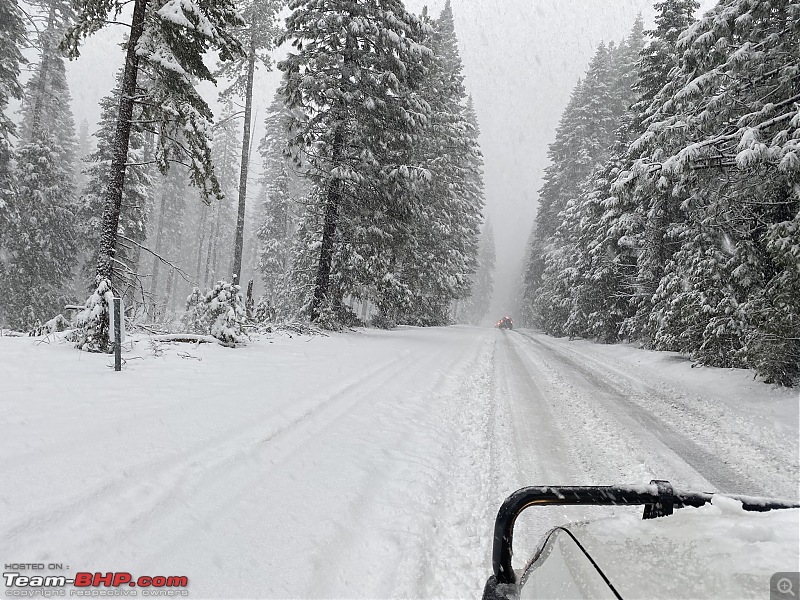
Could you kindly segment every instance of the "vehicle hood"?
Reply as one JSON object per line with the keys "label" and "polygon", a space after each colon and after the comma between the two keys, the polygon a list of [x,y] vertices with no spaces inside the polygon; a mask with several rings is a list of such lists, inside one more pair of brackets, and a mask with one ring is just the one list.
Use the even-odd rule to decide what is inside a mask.
{"label": "vehicle hood", "polygon": [[634,514],[624,514],[587,523],[572,524],[567,526],[623,598],[769,598],[770,578],[778,571],[800,571],[800,509],[786,509],[761,513],[744,511],[737,500],[715,495],[712,504],[701,508],[682,508],[670,516],[646,521]]}

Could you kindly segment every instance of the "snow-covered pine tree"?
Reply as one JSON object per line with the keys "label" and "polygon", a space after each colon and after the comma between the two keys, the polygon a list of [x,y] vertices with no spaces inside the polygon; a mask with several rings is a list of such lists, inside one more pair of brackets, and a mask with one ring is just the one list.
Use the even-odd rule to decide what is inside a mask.
{"label": "snow-covered pine tree", "polygon": [[76,143],[68,89],[63,61],[58,50],[58,41],[71,15],[70,5],[60,0],[49,0],[40,5],[45,24],[36,41],[41,55],[32,77],[25,86],[20,133],[20,144],[16,152],[17,172],[17,191],[6,200],[11,218],[6,247],[8,252],[7,273],[7,289],[4,302],[8,320],[12,326],[29,329],[61,312],[65,303],[71,299],[70,286],[76,252],[74,175]]}
{"label": "snow-covered pine tree", "polygon": [[615,180],[630,139],[630,120],[628,109],[634,99],[632,87],[640,52],[643,46],[643,21],[638,17],[628,37],[611,53],[610,92],[607,102],[616,130],[614,141],[606,152],[607,158],[603,166],[594,171],[583,194],[567,205],[561,229],[570,241],[576,283],[571,290],[570,311],[564,331],[572,337],[587,337],[606,342],[617,341],[620,323],[628,315],[630,290],[626,289],[625,275],[629,274],[631,258],[608,238],[608,228],[617,203],[610,190],[611,183]]}
{"label": "snow-covered pine tree", "polygon": [[398,322],[417,325],[441,325],[449,322],[451,306],[455,300],[463,300],[468,296],[471,277],[476,270],[477,248],[483,203],[483,163],[478,144],[479,129],[472,101],[466,94],[451,5],[448,0],[439,18],[432,22],[432,30],[423,41],[433,52],[433,57],[419,85],[419,93],[430,108],[430,115],[424,136],[414,150],[416,161],[426,167],[432,176],[420,187],[421,205],[409,227],[408,244],[404,249],[400,277],[412,293],[410,303],[397,316]]}
{"label": "snow-covered pine tree", "polygon": [[[384,311],[405,302],[409,295],[396,273],[399,266],[395,249],[401,246],[405,226],[415,207],[414,185],[428,173],[405,160],[427,121],[428,107],[421,101],[412,86],[419,80],[430,50],[418,43],[422,32],[419,20],[408,13],[400,0],[292,0],[284,40],[291,40],[294,50],[279,66],[284,72],[283,90],[289,107],[293,109],[290,143],[297,157],[306,162],[308,174],[322,195],[313,195],[324,203],[324,224],[315,280],[315,292],[308,316],[316,322],[326,304],[335,312],[342,309],[342,293],[355,294],[367,288]],[[340,267],[346,275],[336,293],[330,284],[335,253],[341,253]]]}
{"label": "snow-covered pine tree", "polygon": [[[669,224],[681,220],[678,207],[685,198],[674,195],[681,190],[656,185],[653,180],[638,180],[635,186],[624,186],[635,161],[654,149],[641,139],[626,152],[620,171],[619,182],[613,187],[618,204],[611,209],[621,215],[614,222],[610,237],[619,241],[620,245],[631,259],[625,262],[637,264],[633,276],[626,274],[632,294],[632,313],[621,326],[621,335],[642,340],[646,347],[652,346],[654,333],[650,325],[649,316],[653,308],[653,297],[664,271],[668,258],[680,248],[679,241],[668,236]],[[698,0],[666,0],[656,3],[655,29],[646,32],[649,40],[641,54],[635,87],[637,98],[630,111],[629,143],[644,134],[654,114],[661,110],[664,98],[669,96],[673,82],[672,74],[680,63],[680,51],[675,47],[679,37],[695,20],[694,15],[699,6]]]}
{"label": "snow-covered pine tree", "polygon": [[[166,317],[169,311],[168,307],[172,299],[168,292],[171,272],[175,269],[176,256],[179,249],[176,240],[184,226],[181,220],[187,201],[187,170],[181,165],[175,165],[159,182],[155,189],[154,197],[158,206],[158,218],[153,220],[155,226],[151,228],[149,244],[153,251],[149,294],[153,305],[151,316],[157,320]],[[162,269],[166,270],[166,278],[161,277]]]}
{"label": "snow-covered pine tree", "polygon": [[0,161],[5,155],[1,154],[9,151],[9,136],[15,134],[15,124],[6,112],[10,98],[21,99],[23,91],[19,81],[20,67],[26,62],[21,51],[26,39],[26,35],[22,17],[22,13],[16,0],[0,0]]}
{"label": "snow-covered pine tree", "polygon": [[186,310],[182,318],[184,326],[189,333],[195,333],[203,335],[210,335],[216,338],[224,345],[232,347],[245,341],[246,336],[242,327],[245,315],[245,305],[239,287],[224,281],[220,281],[210,290],[203,295],[196,287],[187,299]]}
{"label": "snow-covered pine tree", "polygon": [[[543,277],[547,265],[545,253],[552,248],[552,239],[560,223],[559,216],[570,198],[580,193],[579,182],[590,173],[590,166],[574,164],[580,155],[580,136],[576,134],[576,117],[579,105],[583,100],[585,84],[581,79],[572,92],[568,104],[561,116],[554,141],[548,148],[549,166],[545,168],[543,185],[539,193],[537,212],[529,247],[529,260],[525,275],[523,302],[531,307],[532,326],[552,331],[550,311],[544,312],[541,308],[550,304],[544,297]],[[565,314],[560,322],[567,320]]]}
{"label": "snow-covered pine tree", "polygon": [[186,266],[184,242],[187,225],[192,221],[187,215],[189,202],[194,199],[189,189],[184,185],[179,192],[172,196],[169,206],[169,219],[167,224],[168,236],[167,234],[168,246],[167,255],[172,258],[170,267],[167,271],[166,282],[163,293],[163,305],[165,314],[169,316],[173,315],[175,311],[180,309],[181,299],[185,294],[176,293],[176,289],[180,286],[176,279],[177,274],[185,278]]}
{"label": "snow-covered pine tree", "polygon": [[295,229],[292,194],[293,172],[284,151],[286,147],[290,117],[286,108],[284,98],[279,90],[276,94],[265,119],[265,133],[259,146],[263,162],[261,196],[260,222],[257,233],[260,244],[260,253],[259,267],[265,286],[263,302],[270,307],[268,312],[275,316],[288,316],[289,308],[288,290],[292,263],[291,259],[292,237]]}
{"label": "snow-covered pine tree", "polygon": [[93,147],[90,139],[91,135],[89,129],[89,124],[87,120],[83,119],[80,124],[77,135],[78,153],[78,158],[75,175],[75,180],[77,189],[82,192],[86,182],[86,175],[84,171],[85,167],[84,163],[92,152]]}
{"label": "snow-covered pine tree", "polygon": [[471,94],[466,101],[464,116],[468,126],[466,132],[467,142],[466,147],[462,147],[462,164],[464,204],[462,214],[462,227],[459,234],[462,241],[461,246],[466,267],[465,274],[473,272],[477,267],[478,240],[485,201],[484,168],[484,162],[479,141],[481,133],[477,114]]}
{"label": "snow-covered pine tree", "polygon": [[684,200],[679,207],[681,219],[669,222],[669,237],[679,242],[682,249],[669,258],[657,291],[651,319],[657,347],[679,347],[709,365],[752,365],[768,380],[790,385],[800,374],[800,272],[796,269],[800,255],[800,195],[797,182],[800,178],[800,128],[797,48],[800,43],[800,6],[789,0],[772,0],[756,3],[740,0],[722,0],[716,8],[681,34],[677,46],[683,57],[672,75],[673,83],[658,94],[659,105],[637,145],[649,148],[631,171],[637,186],[657,186]]}
{"label": "snow-covered pine tree", "polygon": [[[146,130],[156,132],[158,143],[154,158],[164,173],[171,160],[182,161],[189,167],[191,181],[207,195],[220,195],[219,186],[213,172],[209,141],[211,110],[195,89],[196,80],[214,81],[214,77],[202,60],[209,50],[216,50],[221,60],[230,60],[243,51],[231,30],[242,23],[231,0],[135,0],[131,17],[116,129],[112,145],[113,153],[105,202],[96,278],[98,282],[112,279],[118,242],[118,225],[121,209],[134,104],[142,106],[141,118]],[[78,57],[78,44],[119,16],[126,1],[86,0],[79,4],[79,12],[62,45],[72,57]],[[152,81],[144,97],[136,94],[140,66],[146,68]],[[95,318],[108,318],[104,313]]]}
{"label": "snow-covered pine tree", "polygon": [[[132,117],[134,121],[130,133],[126,174],[126,182],[123,192],[117,236],[122,240],[116,258],[119,262],[121,279],[118,289],[133,292],[141,286],[137,269],[143,245],[147,236],[148,209],[153,189],[154,169],[149,160],[152,153],[142,125],[135,121],[141,121],[141,107],[136,105]],[[101,115],[97,130],[94,135],[96,139],[96,150],[84,159],[90,165],[84,172],[88,179],[81,198],[79,218],[80,238],[86,261],[83,267],[84,287],[89,287],[94,280],[94,269],[96,265],[96,250],[99,246],[106,189],[110,174],[122,76],[121,69],[117,76],[117,84],[110,94],[100,101]],[[141,85],[137,93],[145,93]]]}
{"label": "snow-covered pine tree", "polygon": [[[25,40],[25,32],[21,11],[16,0],[0,0],[0,279],[5,280],[4,271],[8,252],[4,249],[7,243],[7,236],[12,224],[11,207],[8,200],[14,193],[15,184],[12,171],[12,162],[13,152],[9,138],[16,134],[16,127],[7,112],[9,100],[22,98],[23,89],[19,82],[20,67],[25,61],[20,50]],[[0,319],[3,319],[3,308],[0,304]]]}
{"label": "snow-covered pine tree", "polygon": [[601,44],[591,62],[584,79],[577,84],[557,130],[555,143],[551,144],[548,154],[552,163],[546,170],[537,213],[536,232],[531,249],[531,264],[527,271],[528,280],[526,287],[534,295],[527,301],[532,302],[536,325],[554,335],[565,335],[574,297],[581,284],[581,269],[586,267],[575,262],[580,258],[576,249],[578,235],[576,218],[582,195],[587,191],[590,176],[607,157],[618,124],[620,100],[616,97],[613,77],[615,48]]}
{"label": "snow-covered pine tree", "polygon": [[242,255],[244,243],[246,198],[248,179],[253,93],[253,85],[256,68],[260,65],[267,69],[271,69],[271,60],[268,51],[273,48],[275,39],[280,31],[277,22],[277,13],[286,5],[286,0],[247,0],[236,5],[247,24],[243,27],[235,29],[235,35],[246,52],[243,56],[223,64],[216,75],[229,81],[230,85],[221,95],[221,99],[226,100],[236,96],[244,99],[243,132],[241,147],[240,176],[238,190],[237,221],[232,252],[233,259],[231,271],[238,284],[242,284]]}
{"label": "snow-covered pine tree", "polygon": [[[298,216],[297,227],[292,239],[290,253],[291,267],[287,295],[286,318],[302,317],[308,315],[314,298],[316,271],[317,273],[324,222],[323,199],[319,197],[322,193],[317,187],[313,187],[298,203],[300,211]],[[335,315],[326,307],[317,320],[319,324],[335,329],[340,326]],[[340,293],[338,286],[341,272],[334,263],[332,270],[330,284],[336,293]],[[261,303],[262,312],[277,311],[277,307],[272,307],[265,297]],[[339,253],[334,255],[333,260],[338,260]]]}
{"label": "snow-covered pine tree", "polygon": [[223,196],[211,200],[210,211],[206,228],[207,239],[204,276],[202,282],[206,285],[212,284],[226,274],[231,265],[236,223],[236,213],[235,202],[240,171],[240,130],[234,114],[233,104],[228,102],[214,131],[214,138],[212,150],[212,157]]}

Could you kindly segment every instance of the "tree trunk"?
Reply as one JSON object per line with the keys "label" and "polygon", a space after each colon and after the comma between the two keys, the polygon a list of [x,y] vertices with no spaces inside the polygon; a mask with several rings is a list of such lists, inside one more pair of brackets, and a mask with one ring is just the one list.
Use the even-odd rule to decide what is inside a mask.
{"label": "tree trunk", "polygon": [[[330,279],[334,241],[342,192],[342,183],[340,179],[334,177],[328,184],[322,242],[316,277],[314,296],[311,307],[310,316],[312,321],[316,321],[320,316],[319,311],[321,306],[329,295]],[[340,160],[344,138],[343,126],[340,122],[335,129],[331,164],[336,166]]]}
{"label": "tree trunk", "polygon": [[151,295],[153,299],[154,307],[152,315],[154,321],[156,320],[158,303],[158,282],[160,262],[160,257],[163,251],[163,236],[166,219],[166,205],[168,193],[165,184],[161,191],[161,196],[158,225],[156,236],[155,252],[158,256],[153,256],[153,262],[151,286]]}
{"label": "tree trunk", "polygon": [[251,118],[252,106],[253,84],[256,55],[255,50],[256,27],[254,14],[254,22],[251,26],[251,33],[249,50],[248,63],[243,134],[238,201],[238,210],[233,262],[232,267],[233,283],[239,284],[242,280],[241,276],[244,230],[247,182],[249,163]]}
{"label": "tree trunk", "polygon": [[46,30],[42,51],[39,73],[39,80],[37,86],[30,136],[31,141],[38,141],[41,128],[42,103],[47,92],[47,80],[52,50],[50,36],[53,30],[55,21],[55,2],[51,1]]}
{"label": "tree trunk", "polygon": [[213,235],[209,241],[204,281],[206,288],[212,287],[215,282],[217,267],[217,250],[219,243],[219,238],[221,226],[222,211],[223,207],[220,199],[216,199],[215,225]]}
{"label": "tree trunk", "polygon": [[202,287],[201,270],[202,258],[206,235],[205,229],[207,224],[209,205],[204,202],[201,209],[201,219],[199,227],[199,233],[200,233],[195,273],[196,273],[197,286]]}
{"label": "tree trunk", "polygon": [[[186,201],[184,197],[175,198],[173,195],[172,201],[177,203],[170,212],[170,222],[177,226],[177,232],[174,228],[170,231],[171,245],[171,252],[174,257],[174,265],[177,266],[182,262],[183,253],[184,225],[184,218],[186,210]],[[172,311],[176,309],[176,269],[170,266],[165,296],[165,307],[167,311]]]}
{"label": "tree trunk", "polygon": [[97,267],[97,276],[101,279],[112,279],[114,259],[117,247],[117,237],[129,144],[132,114],[138,74],[138,64],[139,58],[136,52],[136,47],[144,29],[145,15],[148,0],[135,0],[129,40],[121,89],[117,125],[113,143],[113,156],[111,164],[109,184],[106,193],[102,225],[101,244]]}

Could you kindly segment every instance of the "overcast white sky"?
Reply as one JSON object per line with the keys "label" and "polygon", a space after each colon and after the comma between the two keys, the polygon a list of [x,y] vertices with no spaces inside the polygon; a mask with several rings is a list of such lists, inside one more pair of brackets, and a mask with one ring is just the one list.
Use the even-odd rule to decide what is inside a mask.
{"label": "overcast white sky", "polygon": [[[498,267],[495,279],[495,296],[491,316],[510,312],[528,235],[534,220],[542,173],[547,164],[546,152],[571,91],[600,42],[620,41],[628,34],[638,13],[642,13],[649,28],[653,14],[650,0],[452,0],[456,26],[468,89],[473,96],[482,132],[481,143],[485,159],[486,213],[495,229]],[[85,47],[82,57],[67,66],[76,125],[86,118],[92,132],[99,117],[98,100],[112,88],[114,74],[122,62],[122,52],[115,44],[121,35],[121,29],[110,27],[95,36]],[[257,84],[256,119],[260,122],[278,84],[280,73],[261,73]],[[407,0],[407,8],[418,14],[426,3],[431,13],[437,16],[445,0]],[[208,100],[213,100],[216,94],[212,86],[206,86]],[[703,0],[702,10],[713,7],[713,0]],[[254,135],[261,136],[260,125]]]}

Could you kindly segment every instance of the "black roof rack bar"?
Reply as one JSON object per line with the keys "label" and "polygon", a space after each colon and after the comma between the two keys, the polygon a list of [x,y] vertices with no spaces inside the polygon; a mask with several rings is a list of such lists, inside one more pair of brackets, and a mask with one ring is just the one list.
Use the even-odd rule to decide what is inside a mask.
{"label": "black roof rack bar", "polygon": [[[514,526],[516,519],[522,511],[532,506],[577,505],[644,505],[643,519],[672,515],[673,509],[687,506],[700,507],[711,501],[714,494],[674,491],[669,481],[653,480],[649,486],[536,486],[519,489],[508,497],[499,509],[495,523],[493,545],[493,569],[497,584],[516,584],[516,577],[511,564]],[[726,496],[740,501],[744,510],[761,512],[776,509],[800,507],[799,503],[724,494]]]}

